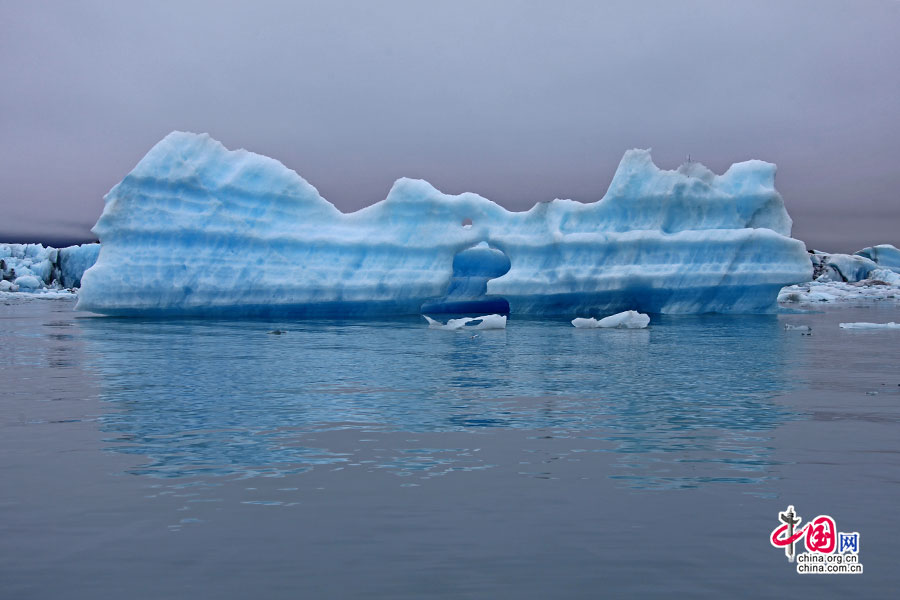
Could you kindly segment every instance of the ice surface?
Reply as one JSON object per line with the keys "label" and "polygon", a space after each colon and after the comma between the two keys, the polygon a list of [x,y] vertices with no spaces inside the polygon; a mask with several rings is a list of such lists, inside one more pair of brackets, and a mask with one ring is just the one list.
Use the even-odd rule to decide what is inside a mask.
{"label": "ice surface", "polygon": [[796,331],[807,332],[812,331],[810,327],[806,325],[785,324],[784,329],[788,331]]}
{"label": "ice surface", "polygon": [[883,244],[865,248],[854,254],[864,257],[873,261],[880,267],[890,269],[896,272],[900,273],[900,249],[888,244]]}
{"label": "ice surface", "polygon": [[423,316],[431,329],[451,330],[472,329],[481,329],[485,330],[506,328],[507,318],[505,315],[492,314],[471,318],[466,318],[450,319],[445,325],[423,314]]}
{"label": "ice surface", "polygon": [[626,328],[631,329],[646,328],[649,324],[651,318],[647,315],[633,310],[629,310],[603,318],[599,320],[595,318],[575,318],[571,324],[577,328]]}
{"label": "ice surface", "polygon": [[856,322],[852,323],[840,323],[840,328],[845,329],[900,329],[900,324],[894,322],[882,323]]}
{"label": "ice surface", "polygon": [[646,150],[626,151],[604,199],[588,204],[565,200],[539,203],[526,212],[512,212],[476,194],[445,195],[422,180],[398,179],[385,200],[353,213],[342,214],[301,177],[277,161],[242,150],[230,151],[209,136],[174,132],[158,143],[106,197],[105,209],[94,229],[103,244],[96,264],[85,273],[79,301],[80,309],[109,314],[264,314],[360,316],[382,314],[422,314],[423,306],[436,312],[458,312],[460,302],[477,315],[488,306],[507,307],[511,313],[597,316],[627,309],[666,313],[770,311],[783,285],[810,280],[812,269],[803,243],[790,238],[791,221],[774,186],[775,166],[758,160],[739,163],[720,176],[693,162],[673,172],[657,169]]}

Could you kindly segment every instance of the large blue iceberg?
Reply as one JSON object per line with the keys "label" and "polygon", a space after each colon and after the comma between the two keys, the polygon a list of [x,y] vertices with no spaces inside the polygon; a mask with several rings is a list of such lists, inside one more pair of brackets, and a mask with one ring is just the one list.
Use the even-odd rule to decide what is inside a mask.
{"label": "large blue iceberg", "polygon": [[275,160],[243,150],[231,151],[207,135],[174,132],[161,140],[105,198],[104,211],[93,230],[103,244],[97,262],[84,274],[77,308],[110,315],[275,315],[351,317],[449,312],[486,313],[485,308],[532,315],[601,316],[625,310],[658,313],[751,312],[772,310],[781,287],[809,280],[813,270],[803,243],[790,237],[791,221],[774,186],[775,165],[755,160],[736,164],[721,176],[694,162],[673,171],[659,170],[646,150],[626,151],[605,197],[593,203],[559,200],[539,203],[526,212],[512,212],[476,194],[445,195],[423,180],[398,179],[385,200],[352,213],[342,213],[296,173]]}

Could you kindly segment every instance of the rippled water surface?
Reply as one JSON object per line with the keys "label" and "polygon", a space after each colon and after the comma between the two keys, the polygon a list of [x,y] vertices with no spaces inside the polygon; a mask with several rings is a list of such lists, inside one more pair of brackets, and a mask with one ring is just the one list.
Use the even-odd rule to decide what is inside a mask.
{"label": "rippled water surface", "polygon": [[[897,321],[897,305],[833,309],[825,313],[746,316],[655,316],[649,330],[577,330],[564,321],[511,320],[506,331],[430,331],[418,318],[378,322],[143,320],[110,319],[75,313],[67,300],[6,300],[0,306],[0,365],[3,371],[0,581],[12,598],[195,597],[525,598],[682,595],[709,598],[739,595],[749,588],[759,597],[782,597],[787,593],[888,595],[900,582],[893,566],[900,472],[900,331],[840,331],[838,321]],[[767,538],[788,503],[804,517],[830,513],[841,530],[860,531],[863,576],[800,577]],[[785,323],[812,325],[812,336],[784,330]]]}

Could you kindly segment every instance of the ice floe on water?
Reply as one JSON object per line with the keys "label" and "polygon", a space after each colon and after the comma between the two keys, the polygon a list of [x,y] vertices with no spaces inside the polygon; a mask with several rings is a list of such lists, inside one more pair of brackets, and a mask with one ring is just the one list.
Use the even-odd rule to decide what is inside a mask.
{"label": "ice floe on water", "polygon": [[507,319],[505,315],[492,314],[471,318],[463,318],[451,319],[445,324],[424,315],[423,316],[428,323],[429,328],[434,329],[448,330],[477,329],[485,330],[496,329],[506,329]]}
{"label": "ice floe on water", "polygon": [[869,330],[876,329],[900,329],[900,323],[891,322],[885,323],[855,322],[851,323],[839,323],[840,328],[845,329]]}
{"label": "ice floe on water", "polygon": [[651,318],[647,315],[633,310],[629,310],[600,319],[592,318],[576,318],[572,320],[572,325],[578,328],[588,329],[589,328],[616,328],[637,329],[646,328],[649,324]]}

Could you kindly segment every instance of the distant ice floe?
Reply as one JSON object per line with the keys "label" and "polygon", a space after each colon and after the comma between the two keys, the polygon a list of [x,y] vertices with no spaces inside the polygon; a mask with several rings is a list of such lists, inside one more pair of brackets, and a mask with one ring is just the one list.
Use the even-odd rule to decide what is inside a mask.
{"label": "distant ice floe", "polygon": [[606,317],[599,320],[595,318],[576,318],[572,320],[572,325],[578,328],[618,328],[637,329],[646,328],[649,324],[651,318],[647,315],[633,310],[629,310]]}
{"label": "distant ice floe", "polygon": [[507,317],[504,315],[492,314],[473,318],[465,318],[451,319],[445,324],[424,315],[423,316],[431,329],[452,330],[473,329],[487,330],[496,329],[506,329]]}
{"label": "distant ice floe", "polygon": [[810,332],[811,328],[807,325],[803,325],[785,324],[784,329],[788,331],[793,331]]}
{"label": "distant ice floe", "polygon": [[900,329],[900,324],[894,322],[882,323],[856,322],[851,323],[840,323],[840,328],[845,329],[859,329],[863,330],[878,329]]}

